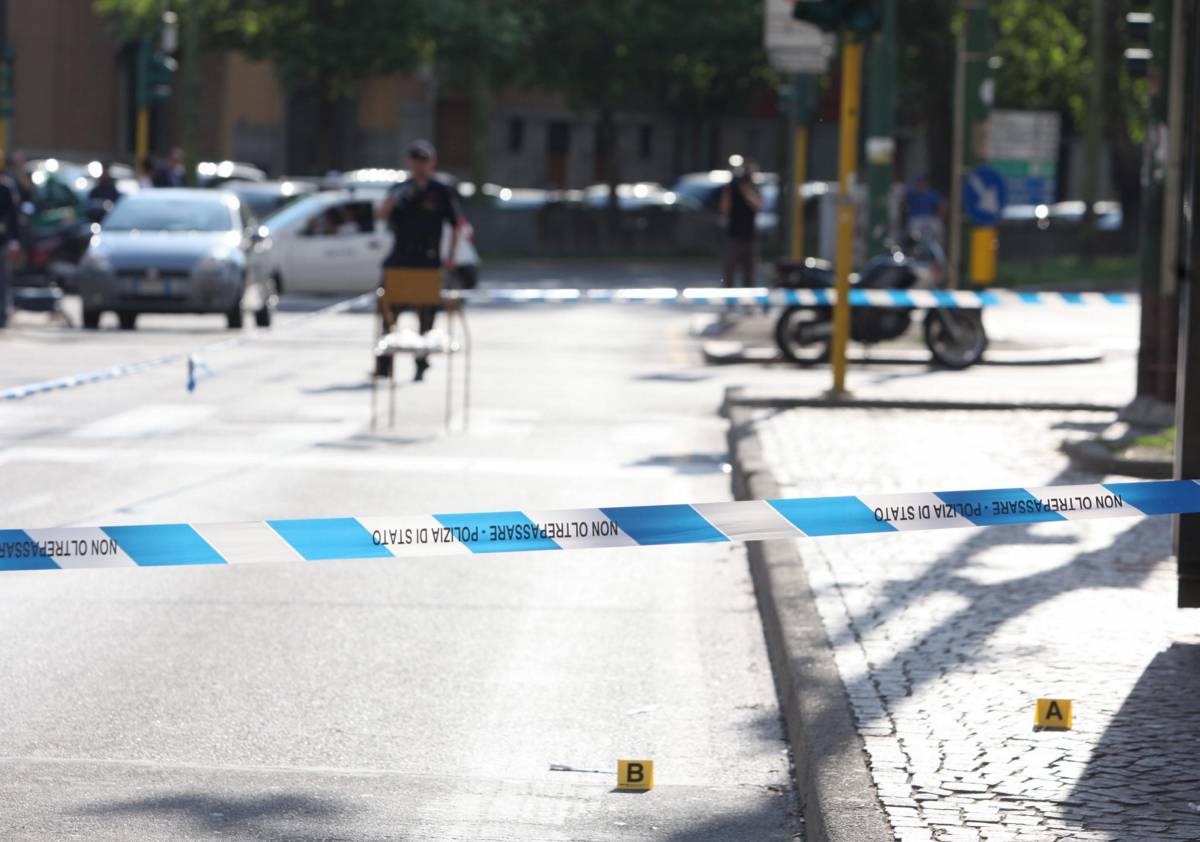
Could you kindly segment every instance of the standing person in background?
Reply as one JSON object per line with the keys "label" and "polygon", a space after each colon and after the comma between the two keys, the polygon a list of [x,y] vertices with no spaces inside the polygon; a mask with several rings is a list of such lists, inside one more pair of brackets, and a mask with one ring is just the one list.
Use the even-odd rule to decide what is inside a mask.
{"label": "standing person in background", "polygon": [[943,200],[941,194],[931,187],[927,175],[919,175],[905,194],[905,204],[908,218],[907,233],[915,240],[933,240],[941,244],[943,240],[944,232],[942,217]]}
{"label": "standing person in background", "polygon": [[159,169],[154,172],[153,183],[155,187],[182,187],[185,182],[185,175],[182,160],[182,150],[175,146],[169,156]]}
{"label": "standing person in background", "polygon": [[[455,193],[448,187],[433,178],[436,162],[436,151],[428,141],[418,140],[410,145],[408,152],[409,179],[392,188],[377,213],[378,218],[386,221],[394,236],[393,248],[383,263],[383,268],[432,268],[453,270],[461,217]],[[435,306],[416,307],[420,333],[424,334],[431,330],[437,310]],[[415,357],[415,380],[421,381],[430,364],[427,355],[422,354]],[[447,259],[442,262],[440,249],[444,224],[451,225],[451,240]],[[377,357],[377,375],[390,376],[391,356]],[[386,330],[390,315],[393,320],[398,313],[383,315]]]}
{"label": "standing person in background", "polygon": [[[762,205],[762,199],[753,181],[754,176],[757,172],[756,162],[752,159],[742,160],[740,156],[732,156],[733,171],[730,183],[723,188],[720,198],[720,213],[725,222],[727,238],[723,266],[723,284],[728,287],[756,285],[756,216]],[[736,283],[735,274],[740,270],[742,284]]]}
{"label": "standing person in background", "polygon": [[21,225],[18,211],[20,196],[17,186],[9,176],[0,174],[0,328],[6,327],[10,306],[10,291],[11,263],[20,254],[20,245]]}
{"label": "standing person in background", "polygon": [[111,173],[111,165],[106,162],[102,165],[102,173],[88,195],[88,213],[92,221],[100,221],[120,199],[121,195],[117,188],[116,182]]}
{"label": "standing person in background", "polygon": [[139,188],[146,189],[154,187],[154,179],[156,172],[154,159],[147,154],[138,164],[137,177]]}
{"label": "standing person in background", "polygon": [[6,172],[12,183],[10,186],[16,190],[18,205],[28,202],[32,202],[34,197],[34,187],[30,175],[27,171],[27,158],[24,152],[18,148],[7,153]]}

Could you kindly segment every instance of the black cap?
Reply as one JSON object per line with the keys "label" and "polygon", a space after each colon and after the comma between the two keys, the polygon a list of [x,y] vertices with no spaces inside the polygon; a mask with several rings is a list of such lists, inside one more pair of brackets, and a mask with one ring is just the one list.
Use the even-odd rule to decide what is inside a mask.
{"label": "black cap", "polygon": [[416,140],[411,143],[408,149],[408,157],[413,159],[422,160],[430,160],[434,158],[436,154],[434,146],[429,142],[425,140]]}

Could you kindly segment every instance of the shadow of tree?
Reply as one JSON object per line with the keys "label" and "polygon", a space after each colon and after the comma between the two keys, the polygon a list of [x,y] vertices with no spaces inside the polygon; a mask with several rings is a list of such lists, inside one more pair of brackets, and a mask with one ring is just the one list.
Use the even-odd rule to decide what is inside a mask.
{"label": "shadow of tree", "polygon": [[[983,584],[961,572],[984,553],[1001,548],[1075,543],[1074,537],[1034,535],[1035,524],[995,526],[980,530],[936,560],[917,577],[886,583],[883,599],[874,600],[869,615],[853,616],[847,629],[830,637],[835,646],[846,644],[863,631],[880,626],[891,617],[932,594],[949,592],[965,599],[965,605],[932,627],[885,662],[872,664],[872,672],[887,672],[894,667],[900,668],[918,654],[935,666],[940,659],[957,668],[974,661],[989,638],[1004,624],[1073,590],[1139,588],[1169,550],[1161,519],[1138,519],[1103,549],[1078,554],[1067,563],[1024,576]],[[939,673],[932,669],[906,675],[910,692]],[[1086,482],[1077,473],[1067,470],[1048,484]],[[862,691],[867,687],[847,686],[847,692]],[[1114,558],[1126,560],[1114,565]]]}
{"label": "shadow of tree", "polygon": [[1101,737],[1069,798],[1066,817],[1086,830],[1137,833],[1139,838],[1170,840],[1200,840],[1200,674],[1200,644],[1175,643],[1153,658]]}
{"label": "shadow of tree", "polygon": [[201,792],[181,792],[169,795],[113,801],[88,808],[82,814],[111,818],[130,817],[152,821],[164,834],[161,838],[171,838],[173,834],[218,834],[241,838],[302,842],[352,837],[333,832],[332,823],[347,816],[344,807],[333,801],[300,794],[276,794],[261,796],[220,795]]}

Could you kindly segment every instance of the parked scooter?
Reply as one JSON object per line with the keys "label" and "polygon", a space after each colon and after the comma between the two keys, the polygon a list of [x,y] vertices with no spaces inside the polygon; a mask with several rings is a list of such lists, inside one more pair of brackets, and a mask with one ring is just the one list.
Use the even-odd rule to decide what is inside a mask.
{"label": "parked scooter", "polygon": [[[943,287],[946,262],[944,251],[935,240],[916,241],[907,251],[897,247],[870,260],[860,274],[855,287],[863,289],[935,289]],[[964,369],[979,361],[988,345],[979,309],[929,309],[923,311],[923,335],[935,361],[949,369]],[[775,329],[776,343],[786,358],[804,365],[811,365],[829,360],[833,333],[833,310],[831,306],[789,306],[778,319]],[[914,309],[901,307],[856,307],[851,308],[851,338],[859,343],[872,344],[901,337],[912,325]],[[830,289],[835,286],[834,272],[829,262],[810,259],[781,273],[780,285],[789,288]]]}

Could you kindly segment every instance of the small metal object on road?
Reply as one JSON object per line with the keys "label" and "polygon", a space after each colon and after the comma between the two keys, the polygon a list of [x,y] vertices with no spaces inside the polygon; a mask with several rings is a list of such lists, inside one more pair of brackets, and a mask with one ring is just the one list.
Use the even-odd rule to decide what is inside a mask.
{"label": "small metal object on road", "polygon": [[1035,727],[1040,729],[1055,730],[1070,730],[1072,726],[1072,701],[1068,699],[1060,699],[1038,698],[1035,704]]}
{"label": "small metal object on road", "polygon": [[612,770],[587,769],[575,767],[565,764],[551,763],[549,769],[551,771],[595,774],[610,775],[614,774]]}
{"label": "small metal object on road", "polygon": [[637,791],[650,791],[653,787],[653,760],[618,760],[617,788],[622,790]]}

